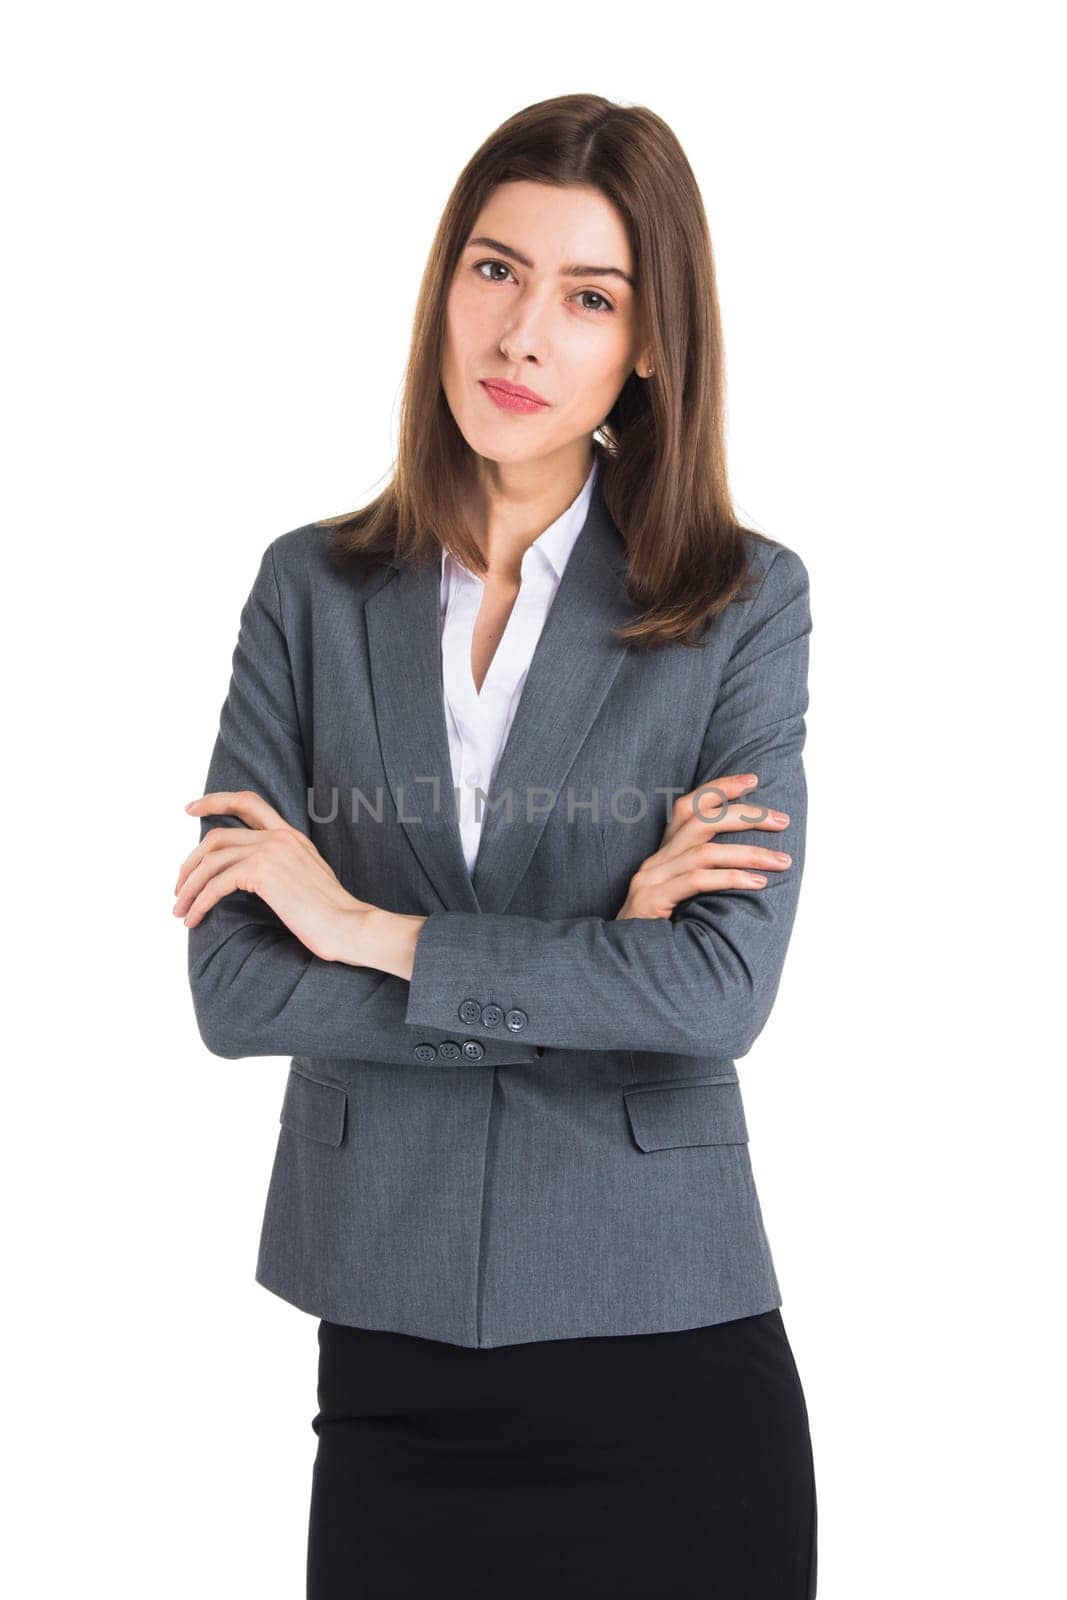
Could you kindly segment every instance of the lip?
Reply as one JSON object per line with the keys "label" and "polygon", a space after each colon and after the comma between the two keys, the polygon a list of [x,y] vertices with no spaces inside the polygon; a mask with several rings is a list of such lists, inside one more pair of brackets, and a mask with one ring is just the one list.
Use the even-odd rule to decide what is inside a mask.
{"label": "lip", "polygon": [[479,380],[483,388],[498,407],[512,412],[529,413],[546,408],[548,403],[534,391],[522,385],[511,384],[501,380]]}

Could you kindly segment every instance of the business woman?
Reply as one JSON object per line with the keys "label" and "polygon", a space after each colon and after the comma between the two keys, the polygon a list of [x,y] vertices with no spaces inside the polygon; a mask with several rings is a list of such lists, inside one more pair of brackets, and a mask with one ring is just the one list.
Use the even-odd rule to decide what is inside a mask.
{"label": "business woman", "polygon": [[244,610],[204,796],[189,806],[202,836],[179,872],[175,910],[189,925],[189,982],[202,1039],[220,1057],[291,1057],[257,1263],[256,1281],[318,1319],[319,1364],[307,1569],[309,1596],[641,1597],[796,1600],[816,1594],[816,1500],[808,1417],[753,1178],[737,1063],[765,1025],[781,976],[804,865],[808,573],[796,552],[738,523],[730,509],[723,446],[723,361],[711,249],[696,180],[673,134],[650,110],[574,94],[528,107],[501,126],[470,159],[446,205],[421,286],[393,482],[368,508],[281,534],[266,548]]}

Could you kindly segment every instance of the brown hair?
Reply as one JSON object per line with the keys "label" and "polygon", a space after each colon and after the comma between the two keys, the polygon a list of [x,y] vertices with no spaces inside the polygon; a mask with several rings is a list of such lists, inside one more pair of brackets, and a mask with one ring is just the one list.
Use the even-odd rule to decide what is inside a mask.
{"label": "brown hair", "polygon": [[478,215],[496,185],[515,179],[595,188],[614,204],[628,228],[637,282],[636,302],[654,375],[646,381],[631,373],[593,440],[600,457],[598,489],[628,551],[627,590],[643,612],[616,636],[642,648],[669,643],[698,644],[705,625],[744,591],[749,574],[744,536],[767,537],[738,523],[732,508],[726,471],[724,354],[711,241],[696,178],[675,135],[663,120],[646,107],[620,105],[598,95],[576,93],[538,102],[516,113],[493,132],[465,165],[447,202],[425,267],[416,308],[392,482],[370,505],[316,524],[331,529],[331,547],[338,562],[422,562],[439,557],[442,546],[474,572],[486,567],[462,514],[462,494],[472,455],[447,405],[440,378],[447,302],[454,271]]}

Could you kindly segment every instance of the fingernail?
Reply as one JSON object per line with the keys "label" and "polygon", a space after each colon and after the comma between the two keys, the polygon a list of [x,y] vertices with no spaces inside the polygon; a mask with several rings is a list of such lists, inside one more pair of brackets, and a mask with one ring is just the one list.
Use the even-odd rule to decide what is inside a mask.
{"label": "fingernail", "polygon": [[747,874],[747,881],[754,885],[760,886],[766,883],[766,876],[755,874]]}

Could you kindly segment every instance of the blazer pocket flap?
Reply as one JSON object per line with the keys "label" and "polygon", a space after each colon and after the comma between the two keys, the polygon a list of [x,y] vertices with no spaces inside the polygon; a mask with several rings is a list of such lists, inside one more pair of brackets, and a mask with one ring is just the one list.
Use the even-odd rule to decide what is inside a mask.
{"label": "blazer pocket flap", "polygon": [[716,1081],[629,1089],[624,1094],[631,1129],[638,1146],[645,1151],[685,1146],[745,1143],[749,1137],[744,1112],[740,1084],[736,1078]]}
{"label": "blazer pocket flap", "polygon": [[290,1069],[279,1119],[282,1125],[308,1138],[333,1146],[339,1146],[344,1138],[347,1094],[343,1086],[314,1079],[294,1068]]}

